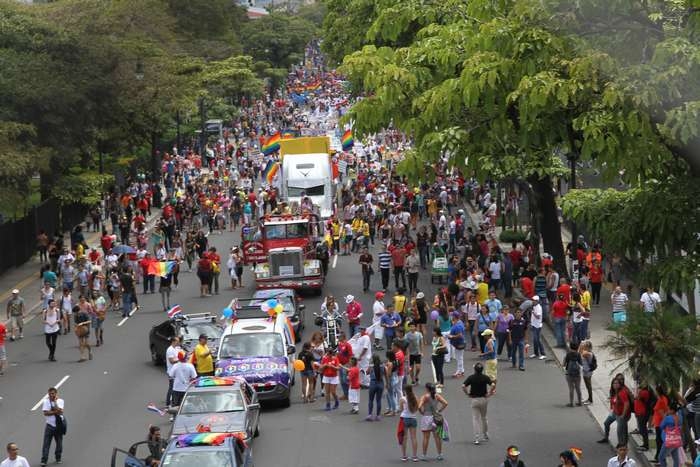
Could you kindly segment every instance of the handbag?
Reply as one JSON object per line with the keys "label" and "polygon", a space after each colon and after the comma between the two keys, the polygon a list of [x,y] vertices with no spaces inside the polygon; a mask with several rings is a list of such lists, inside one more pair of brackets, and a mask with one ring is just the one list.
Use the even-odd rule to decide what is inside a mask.
{"label": "handbag", "polygon": [[672,427],[666,427],[664,431],[665,433],[665,437],[664,446],[669,449],[680,448],[683,444],[682,436],[681,431],[681,427],[677,425],[677,418],[674,418],[676,424]]}
{"label": "handbag", "polygon": [[64,415],[55,415],[56,431],[62,436],[66,434],[67,432],[67,421]]}
{"label": "handbag", "polygon": [[87,324],[83,324],[85,325],[79,325],[75,327],[74,331],[77,337],[80,338],[87,336],[89,333],[89,328]]}
{"label": "handbag", "polygon": [[443,424],[444,420],[443,414],[439,412],[434,412],[433,415],[433,420],[434,424],[438,426]]}

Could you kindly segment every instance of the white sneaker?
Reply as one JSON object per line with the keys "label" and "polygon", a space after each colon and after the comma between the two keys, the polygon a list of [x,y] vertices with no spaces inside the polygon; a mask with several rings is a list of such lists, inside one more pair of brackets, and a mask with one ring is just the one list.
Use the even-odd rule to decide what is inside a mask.
{"label": "white sneaker", "polygon": [[541,355],[539,358],[539,360],[545,360],[546,358],[546,356],[545,355]]}
{"label": "white sneaker", "polygon": [[481,444],[480,443],[480,442],[478,438],[474,440],[474,444],[477,445]]}
{"label": "white sneaker", "polygon": [[528,357],[532,359],[533,359],[537,357],[537,355],[533,354]]}

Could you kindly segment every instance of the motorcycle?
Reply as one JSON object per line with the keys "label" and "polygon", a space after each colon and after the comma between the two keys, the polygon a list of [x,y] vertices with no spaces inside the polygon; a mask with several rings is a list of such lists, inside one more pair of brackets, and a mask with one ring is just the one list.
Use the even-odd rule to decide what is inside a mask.
{"label": "motorcycle", "polygon": [[326,347],[329,348],[336,349],[338,344],[338,338],[341,327],[340,327],[342,316],[336,315],[332,317],[327,314],[321,315],[314,313],[316,325],[321,327],[324,335],[324,342]]}

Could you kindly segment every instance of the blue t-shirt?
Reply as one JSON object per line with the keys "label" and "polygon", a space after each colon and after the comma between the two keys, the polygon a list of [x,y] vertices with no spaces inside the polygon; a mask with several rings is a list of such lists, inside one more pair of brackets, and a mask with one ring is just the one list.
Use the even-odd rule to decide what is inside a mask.
{"label": "blue t-shirt", "polygon": [[55,287],[57,283],[57,275],[52,271],[48,270],[43,273],[42,277],[44,282],[48,282],[52,287]]}
{"label": "blue t-shirt", "polygon": [[[671,428],[675,426],[678,426],[682,428],[683,418],[681,413],[677,412],[675,417],[671,415],[666,415],[662,421],[659,427],[661,431],[662,442],[663,441],[665,442],[666,433],[665,432],[665,428]],[[676,417],[677,419],[677,424],[676,421]]]}
{"label": "blue t-shirt", "polygon": [[496,314],[496,315],[500,312],[502,308],[502,304],[500,300],[496,298],[494,299],[489,299],[484,302],[484,304],[488,307],[490,314]]}
{"label": "blue t-shirt", "polygon": [[450,339],[450,343],[454,346],[464,345],[465,343],[464,335],[465,331],[464,323],[462,321],[458,321],[454,324],[453,324],[450,330],[450,335],[457,336]]}
{"label": "blue t-shirt", "polygon": [[[380,320],[381,325],[392,326],[395,324],[393,323],[399,324],[401,321],[400,315],[396,313],[388,314],[390,313],[385,313]],[[385,336],[389,337],[393,337],[395,334],[395,327],[384,327]]]}
{"label": "blue t-shirt", "polygon": [[[487,353],[483,356],[483,360],[492,360],[497,358],[497,351],[498,345],[497,340],[495,337],[492,339],[493,343],[493,349],[491,352]],[[486,353],[486,344],[484,344],[484,348],[481,350]]]}
{"label": "blue t-shirt", "polygon": [[490,314],[484,315],[480,313],[478,318],[477,319],[478,330],[479,334],[485,330],[490,327],[490,324],[492,321]]}

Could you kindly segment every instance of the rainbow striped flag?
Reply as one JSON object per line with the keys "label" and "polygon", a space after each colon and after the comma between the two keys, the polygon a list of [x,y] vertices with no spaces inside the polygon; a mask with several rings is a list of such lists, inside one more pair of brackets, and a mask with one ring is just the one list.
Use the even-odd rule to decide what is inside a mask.
{"label": "rainbow striped flag", "polygon": [[294,132],[288,131],[282,132],[281,139],[294,139],[296,136]]}
{"label": "rainbow striped flag", "polygon": [[175,268],[176,262],[174,261],[160,261],[156,262],[153,262],[149,265],[148,270],[149,275],[155,275],[161,277],[165,277],[171,274]]}
{"label": "rainbow striped flag", "polygon": [[263,170],[263,175],[264,179],[269,183],[267,184],[272,184],[273,181],[280,168],[280,163],[272,160],[269,160],[264,171]]}
{"label": "rainbow striped flag", "polygon": [[269,137],[263,145],[261,149],[264,155],[269,155],[279,150],[280,148],[280,144],[281,136],[279,132],[278,132],[273,135]]}
{"label": "rainbow striped flag", "polygon": [[346,130],[343,134],[341,139],[342,149],[344,150],[348,150],[352,148],[354,144],[353,135],[352,130]]}

